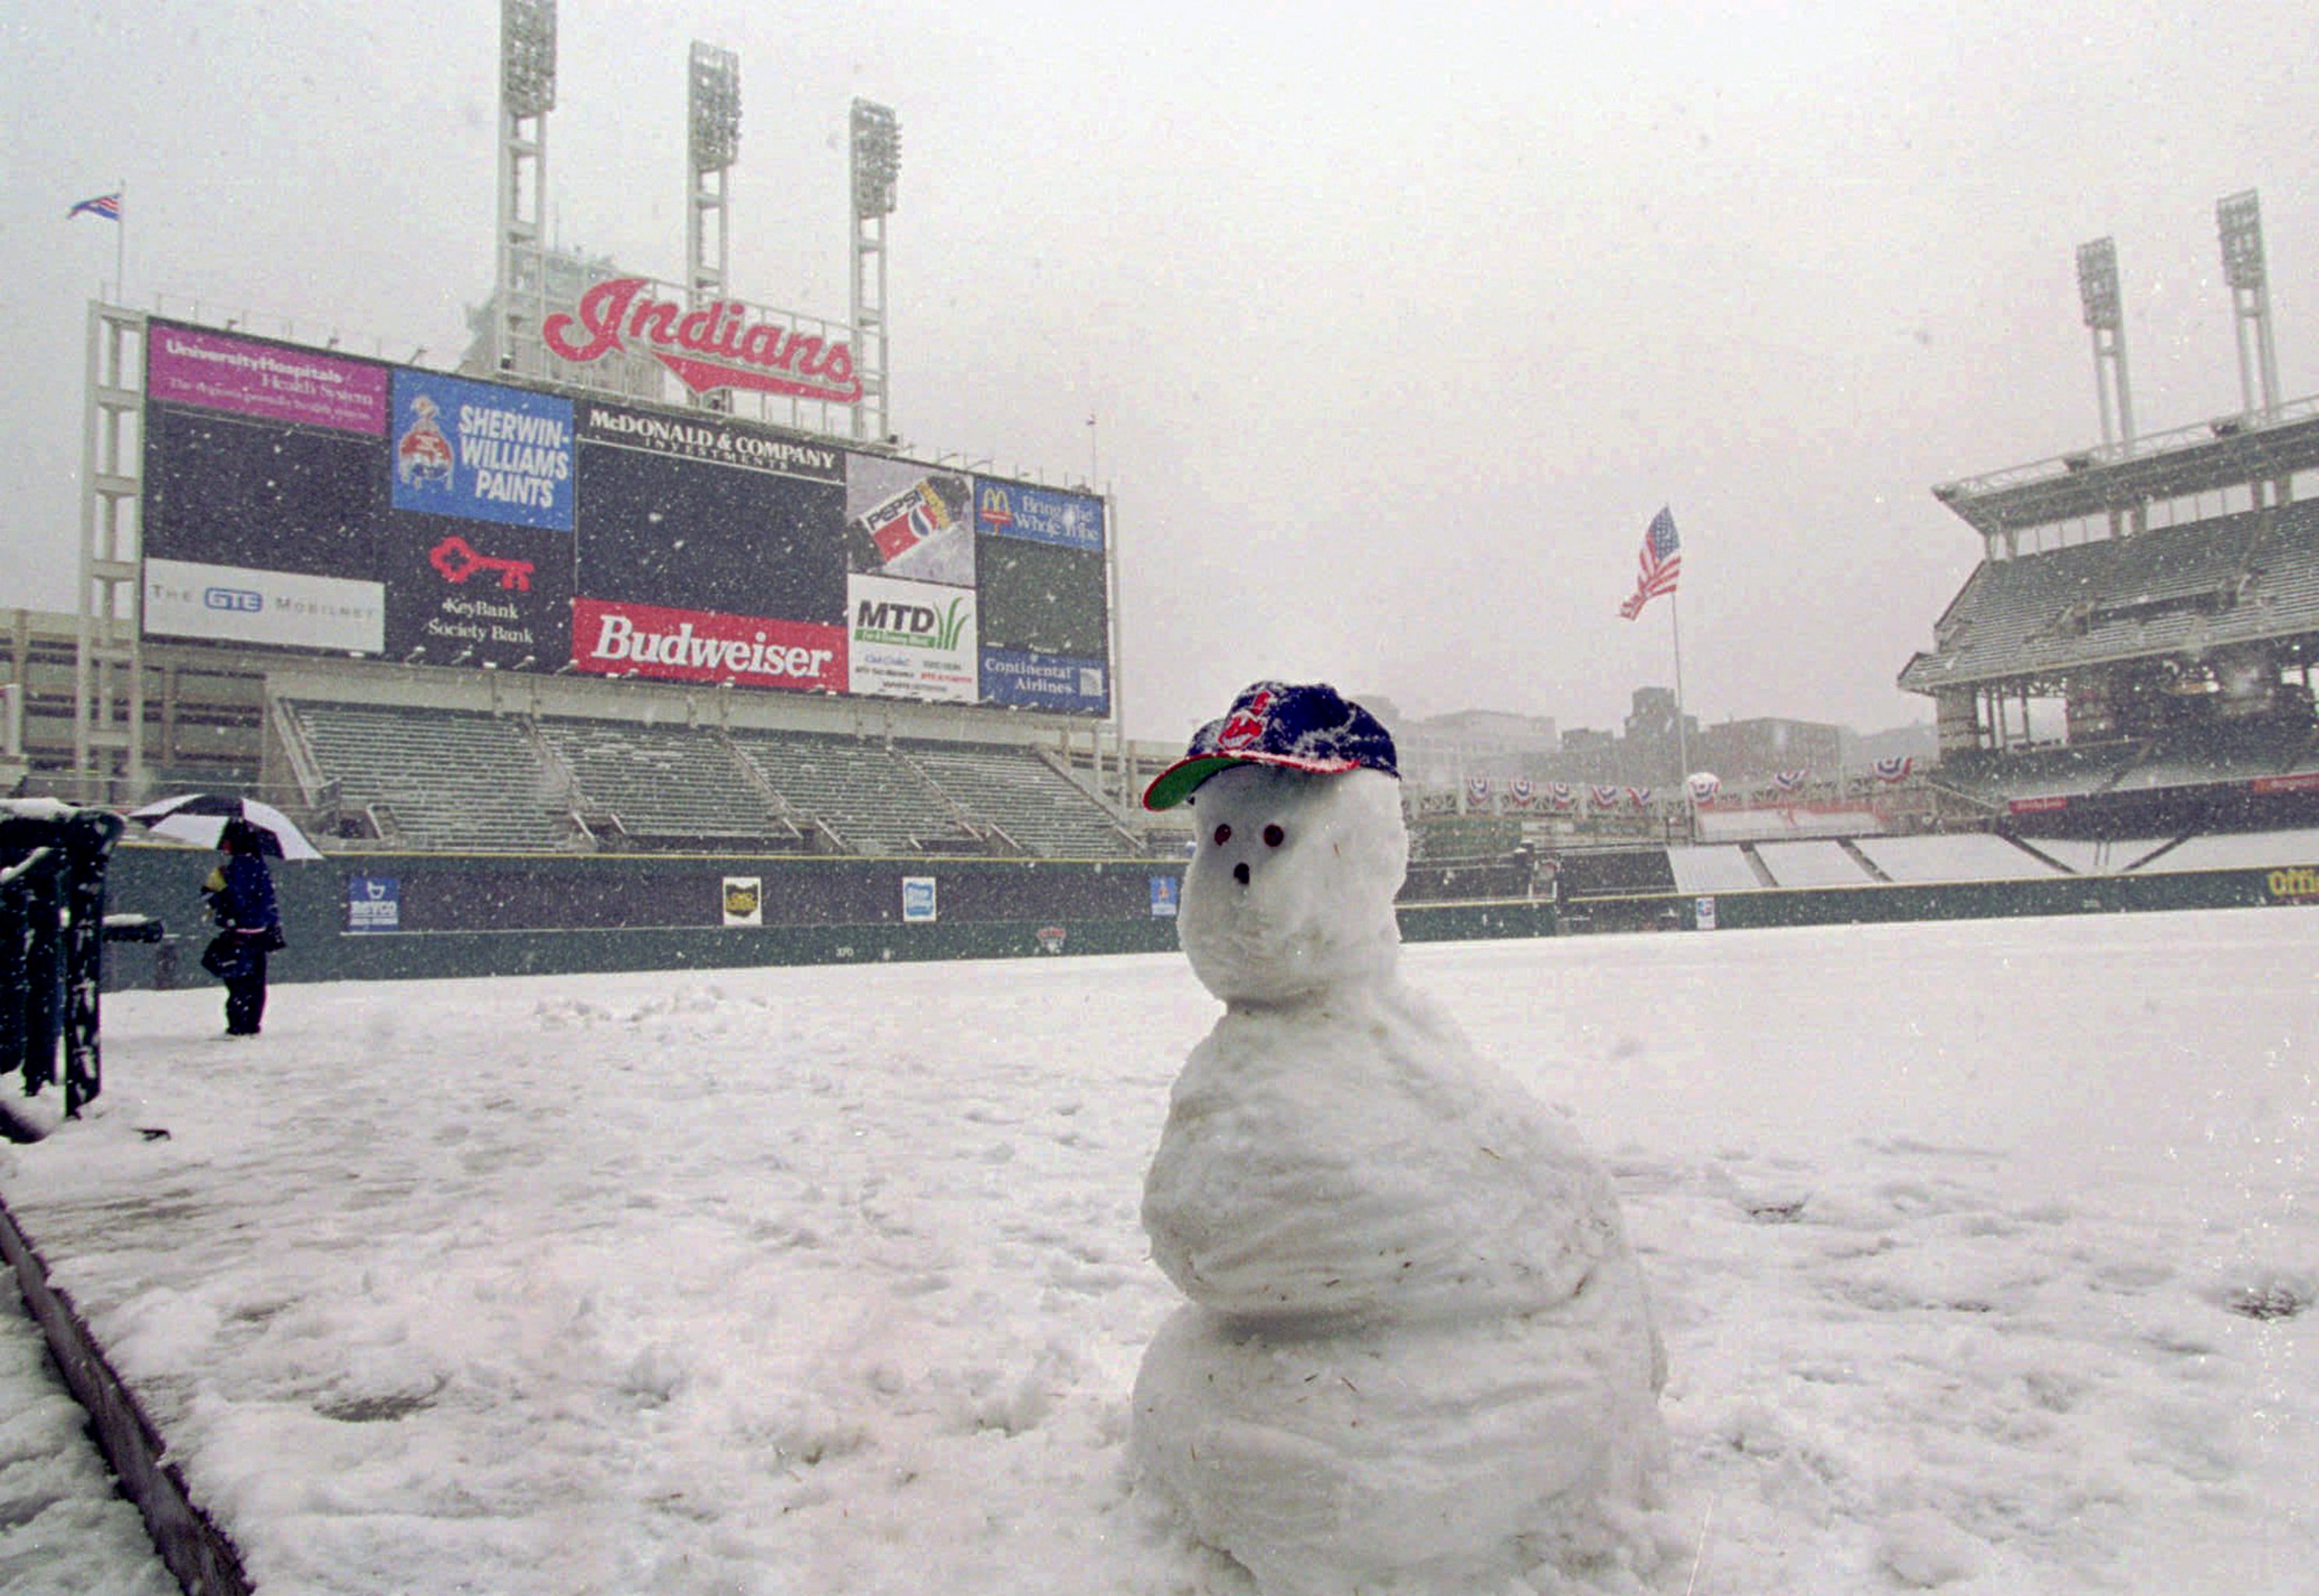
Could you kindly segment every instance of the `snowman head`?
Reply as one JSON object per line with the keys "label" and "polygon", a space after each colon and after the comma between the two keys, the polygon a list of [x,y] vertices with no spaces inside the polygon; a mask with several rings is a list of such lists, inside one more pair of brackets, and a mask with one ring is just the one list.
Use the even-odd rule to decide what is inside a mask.
{"label": "snowman head", "polygon": [[1243,692],[1227,715],[1196,734],[1187,757],[1151,783],[1144,800],[1153,809],[1189,803],[1197,844],[1187,878],[1178,929],[1196,976],[1229,1004],[1283,1003],[1389,974],[1398,951],[1393,902],[1405,875],[1408,848],[1390,735],[1367,712],[1327,687],[1259,682]]}

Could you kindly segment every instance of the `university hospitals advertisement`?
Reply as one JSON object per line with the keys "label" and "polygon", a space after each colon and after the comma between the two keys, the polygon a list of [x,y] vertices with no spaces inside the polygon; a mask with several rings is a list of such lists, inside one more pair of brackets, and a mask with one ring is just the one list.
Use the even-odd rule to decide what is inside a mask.
{"label": "university hospitals advertisement", "polygon": [[570,532],[573,528],[573,433],[572,403],[563,398],[427,372],[398,368],[393,375],[393,437],[392,503],[396,509]]}
{"label": "university hospitals advertisement", "polygon": [[857,694],[959,703],[975,703],[979,689],[975,596],[970,589],[911,582],[859,574],[849,577],[848,690]]}
{"label": "university hospitals advertisement", "polygon": [[144,563],[143,621],[148,634],[343,653],[376,654],[383,648],[384,591],[381,582],[149,558]]}
{"label": "university hospitals advertisement", "polygon": [[384,432],[389,367],[288,346],[269,344],[158,321],[149,327],[146,396],[151,401],[197,406],[267,419],[378,436]]}

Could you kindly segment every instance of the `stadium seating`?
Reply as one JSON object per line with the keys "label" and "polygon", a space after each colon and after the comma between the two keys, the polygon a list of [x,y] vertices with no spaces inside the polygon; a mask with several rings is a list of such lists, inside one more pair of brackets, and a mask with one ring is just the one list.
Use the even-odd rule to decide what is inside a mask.
{"label": "stadium seating", "polygon": [[2171,732],[2161,745],[2152,746],[2134,765],[2121,772],[2111,787],[2117,791],[2152,790],[2215,782],[2247,780],[2297,770],[2313,736],[2308,727],[2260,721],[2234,725],[2187,726]]}
{"label": "stadium seating", "polygon": [[1101,804],[1032,748],[916,744],[902,749],[850,737],[552,717],[538,720],[411,707],[284,702],[283,734],[301,744],[292,762],[315,788],[309,803],[370,820],[379,841],[407,848],[535,852],[604,845],[782,850],[818,847],[866,855],[1023,852],[1042,857],[1138,857],[1140,846]]}
{"label": "stadium seating", "polygon": [[836,737],[737,729],[729,735],[731,745],[780,797],[790,816],[821,823],[845,851],[871,854],[907,854],[928,852],[981,852],[983,842],[963,821],[962,816],[926,778],[880,744]]}
{"label": "stadium seating", "polygon": [[2107,661],[2207,649],[2319,628],[2319,500],[2277,508],[2266,531],[2261,512],[2251,510],[2117,538],[2106,538],[1980,565],[1936,626],[1936,649],[1912,661],[1901,681],[1908,690],[1930,691],[1947,685],[2080,668]]}
{"label": "stadium seating", "polygon": [[1665,846],[1647,849],[1566,852],[1559,860],[1559,888],[1564,897],[1607,897],[1631,894],[1660,894],[1676,890],[1675,879]]}
{"label": "stadium seating", "polygon": [[2053,867],[2039,855],[2002,836],[1978,832],[1960,834],[1861,838],[1854,845],[1889,881],[1910,884],[2049,879],[2057,874]]}
{"label": "stadium seating", "polygon": [[977,823],[994,824],[1023,851],[1044,857],[1098,858],[1132,856],[1138,852],[1133,841],[1097,801],[1031,749],[911,744],[898,752],[928,776]]}
{"label": "stadium seating", "polygon": [[1795,888],[1868,886],[1875,879],[1838,843],[1828,839],[1768,843],[1754,845],[1755,853],[1779,888]]}
{"label": "stadium seating", "polygon": [[2001,809],[2010,800],[2088,794],[2109,789],[2147,751],[2139,742],[2113,741],[2099,744],[1946,754],[1933,779],[1939,787],[1987,807]]}
{"label": "stadium seating", "polygon": [[717,737],[695,728],[663,728],[595,720],[543,719],[537,724],[542,741],[572,774],[578,807],[614,816],[629,839],[716,844],[799,844],[799,829],[779,813],[760,776]]}
{"label": "stadium seating", "polygon": [[305,739],[314,765],[336,784],[339,809],[370,814],[383,842],[436,849],[521,852],[554,851],[570,843],[569,806],[522,721],[487,715],[403,708],[286,702],[292,722]]}

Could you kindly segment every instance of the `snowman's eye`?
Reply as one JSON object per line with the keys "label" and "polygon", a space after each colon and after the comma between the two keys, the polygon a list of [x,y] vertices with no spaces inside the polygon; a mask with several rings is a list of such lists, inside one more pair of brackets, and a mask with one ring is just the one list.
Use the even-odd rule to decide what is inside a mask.
{"label": "snowman's eye", "polygon": [[1221,846],[1228,843],[1232,834],[1231,826],[1227,824],[1218,825],[1214,834],[1214,841],[1216,845]]}
{"label": "snowman's eye", "polygon": [[1282,845],[1285,841],[1285,831],[1277,823],[1266,825],[1262,834],[1263,840],[1268,846],[1277,848]]}

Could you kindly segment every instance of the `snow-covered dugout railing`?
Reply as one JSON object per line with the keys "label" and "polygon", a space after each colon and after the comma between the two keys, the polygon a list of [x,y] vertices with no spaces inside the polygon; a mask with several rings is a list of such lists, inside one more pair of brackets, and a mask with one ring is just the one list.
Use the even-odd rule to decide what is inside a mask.
{"label": "snow-covered dugout railing", "polygon": [[[50,798],[0,800],[0,1075],[21,1075],[23,1097],[36,1099],[58,1079],[58,1046],[64,1048],[62,1114],[70,1120],[101,1091],[98,1028],[106,861],[124,825],[119,816],[102,809],[79,809]],[[21,1141],[42,1133],[43,1115],[13,1101],[0,1118],[0,1133]]]}

